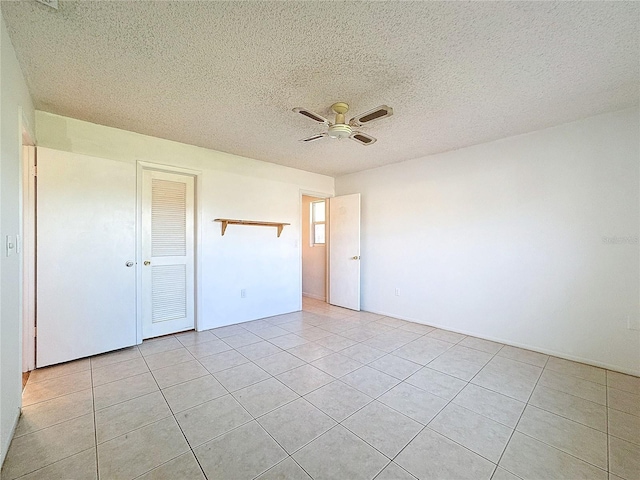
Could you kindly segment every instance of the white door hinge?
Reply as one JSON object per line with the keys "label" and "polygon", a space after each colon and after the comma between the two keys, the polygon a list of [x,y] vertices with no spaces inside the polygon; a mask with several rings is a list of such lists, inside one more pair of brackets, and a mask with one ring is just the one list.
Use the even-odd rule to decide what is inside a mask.
{"label": "white door hinge", "polygon": [[37,176],[37,166],[31,166],[31,175],[33,176]]}

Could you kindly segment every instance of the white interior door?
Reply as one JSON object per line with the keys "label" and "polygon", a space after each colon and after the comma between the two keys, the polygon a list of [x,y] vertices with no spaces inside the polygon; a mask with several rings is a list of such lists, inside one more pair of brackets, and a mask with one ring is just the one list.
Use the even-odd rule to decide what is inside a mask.
{"label": "white interior door", "polygon": [[329,198],[329,303],[335,305],[359,311],[360,307],[360,193]]}
{"label": "white interior door", "polygon": [[133,164],[42,148],[38,148],[37,207],[37,368],[101,353],[136,344],[136,271],[135,267],[136,168]]}
{"label": "white interior door", "polygon": [[142,297],[142,327],[143,339],[164,335],[194,328],[195,311],[194,272],[194,176],[150,170],[143,170],[142,189]]}

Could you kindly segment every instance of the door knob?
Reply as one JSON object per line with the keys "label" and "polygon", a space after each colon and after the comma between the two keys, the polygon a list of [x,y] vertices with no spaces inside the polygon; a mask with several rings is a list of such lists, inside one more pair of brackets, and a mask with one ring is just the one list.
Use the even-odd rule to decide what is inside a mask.
{"label": "door knob", "polygon": [[353,256],[351,259],[355,260],[359,260],[360,258],[360,256]]}
{"label": "door knob", "polygon": [[131,261],[129,261],[125,263],[126,267],[131,267],[135,264]]}
{"label": "door knob", "polygon": [[144,265],[147,266],[151,264],[151,261],[147,261],[149,260],[145,261],[144,260]]}

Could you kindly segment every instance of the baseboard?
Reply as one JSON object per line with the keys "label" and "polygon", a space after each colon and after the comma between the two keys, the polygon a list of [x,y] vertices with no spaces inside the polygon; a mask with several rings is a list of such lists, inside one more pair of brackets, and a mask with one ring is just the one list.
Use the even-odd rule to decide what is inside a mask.
{"label": "baseboard", "polygon": [[327,301],[326,300],[325,296],[322,296],[304,292],[302,294],[303,297],[306,297],[323,301]]}
{"label": "baseboard", "polygon": [[370,310],[365,311],[377,314],[395,318],[454,332],[479,338],[511,346],[525,349],[536,352],[561,358],[618,372],[635,376],[640,376],[640,370],[634,370],[619,366],[586,358],[523,343],[518,343],[506,340],[501,338],[488,336],[465,330],[455,329],[446,325],[431,323],[426,323],[420,320],[380,311]]}
{"label": "baseboard", "polygon": [[2,467],[10,446],[12,440],[14,436],[18,423],[20,416],[21,411],[19,408],[16,416],[15,416],[11,430],[6,440],[2,446],[0,453],[0,468]]}

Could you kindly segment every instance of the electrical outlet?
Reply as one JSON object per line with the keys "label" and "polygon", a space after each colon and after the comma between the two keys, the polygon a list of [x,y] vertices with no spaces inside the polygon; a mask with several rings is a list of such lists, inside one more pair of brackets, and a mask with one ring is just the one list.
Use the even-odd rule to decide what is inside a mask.
{"label": "electrical outlet", "polygon": [[640,330],[640,316],[631,315],[627,315],[627,328],[630,330]]}
{"label": "electrical outlet", "polygon": [[395,290],[395,296],[400,296],[400,290],[401,289],[397,288]]}
{"label": "electrical outlet", "polygon": [[246,298],[246,289],[241,289],[240,294],[241,298]]}

